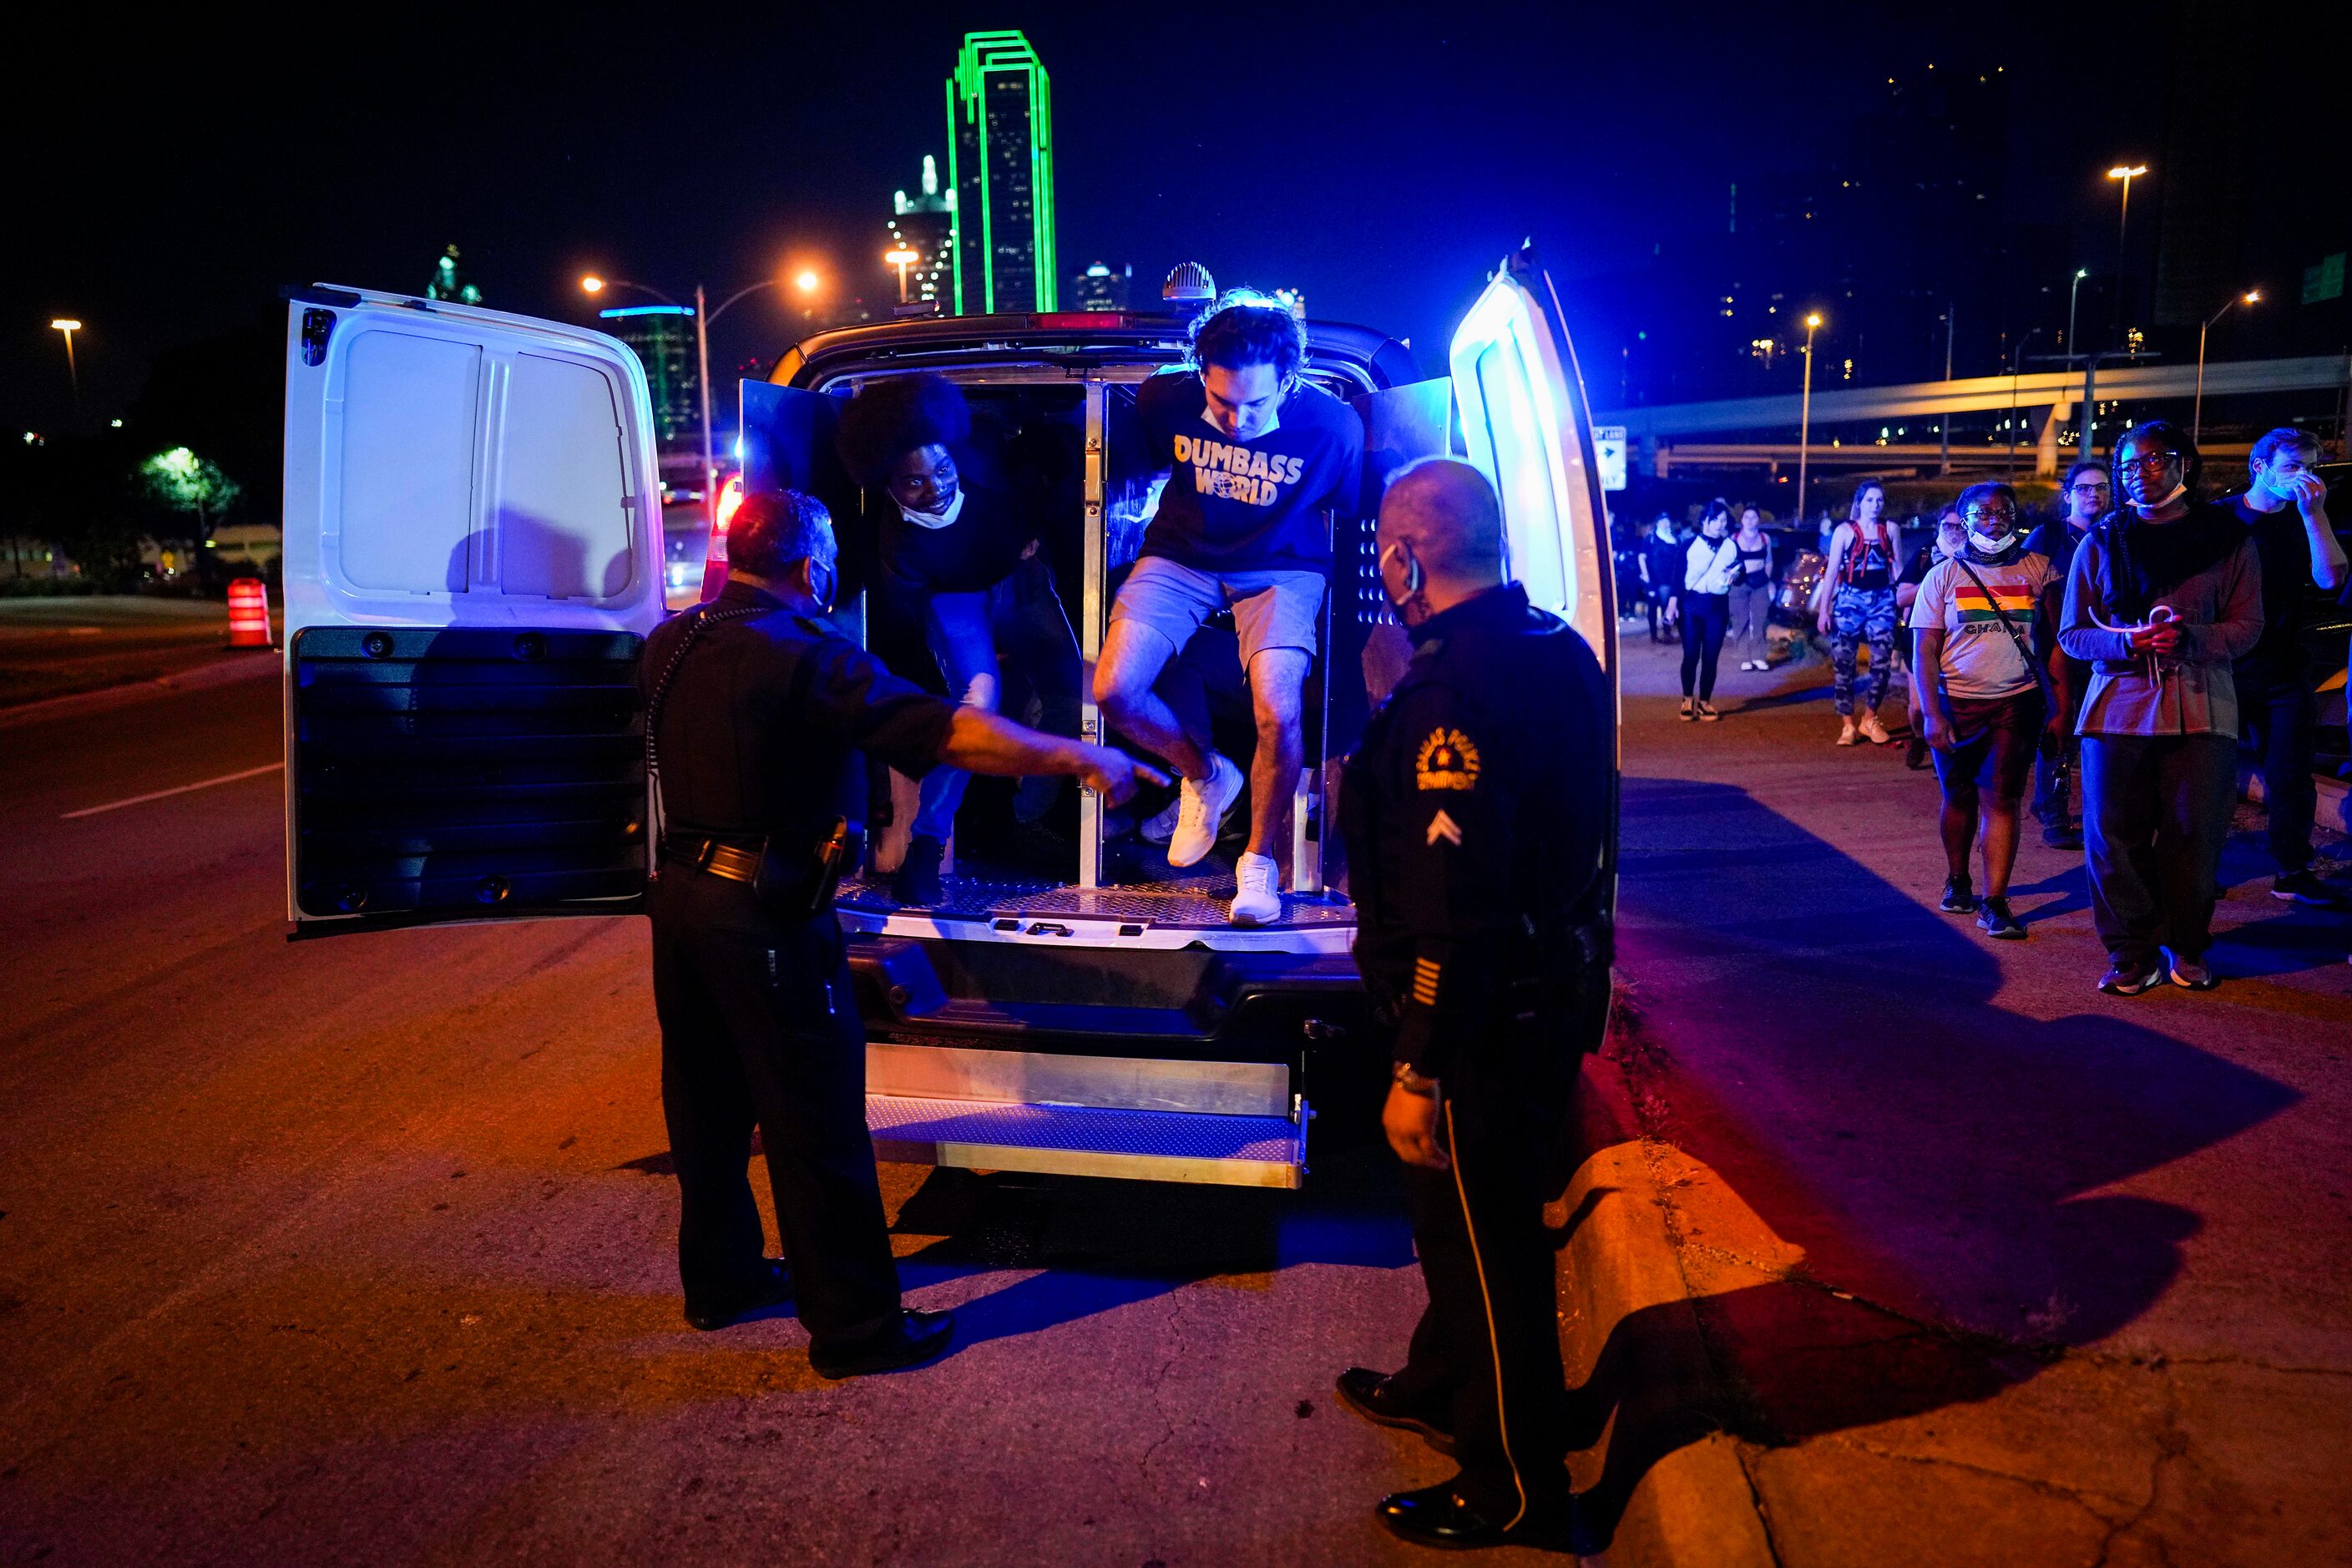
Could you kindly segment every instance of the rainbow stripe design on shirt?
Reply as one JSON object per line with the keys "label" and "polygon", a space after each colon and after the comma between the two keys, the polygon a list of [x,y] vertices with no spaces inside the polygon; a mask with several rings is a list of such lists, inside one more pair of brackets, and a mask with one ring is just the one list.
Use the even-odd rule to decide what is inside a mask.
{"label": "rainbow stripe design on shirt", "polygon": [[2032,588],[2002,582],[1988,582],[1990,595],[1965,578],[1956,587],[1953,605],[1955,619],[1963,626],[1974,624],[1997,624],[2004,612],[2021,626],[2032,617],[2034,597]]}

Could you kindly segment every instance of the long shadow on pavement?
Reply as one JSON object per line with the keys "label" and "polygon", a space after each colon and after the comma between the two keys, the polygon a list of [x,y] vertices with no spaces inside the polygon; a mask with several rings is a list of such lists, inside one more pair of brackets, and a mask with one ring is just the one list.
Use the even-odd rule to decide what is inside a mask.
{"label": "long shadow on pavement", "polygon": [[[1715,1428],[1773,1445],[1985,1398],[2032,1375],[2060,1351],[2109,1337],[2151,1307],[2182,1270],[2182,1246],[2203,1224],[2191,1207],[2108,1188],[2241,1133],[2295,1103],[2293,1089],[2134,1020],[2091,1012],[2043,1021],[1994,1005],[2001,986],[2048,981],[2093,1005],[2086,979],[2033,950],[2005,955],[1738,788],[1673,779],[1625,780],[1620,963],[1643,1012],[1642,1047],[1621,1062],[1640,1108],[1643,1131],[1711,1169],[1752,1215],[1754,1235],[1685,1238],[1683,1267],[1699,1298],[1633,1310],[1614,1324],[1580,1397],[1581,1443],[1615,1419],[1604,1475],[1587,1501],[1605,1531],[1656,1458]],[[1795,1261],[1768,1268],[1737,1256],[1748,1247]]]}
{"label": "long shadow on pavement", "polygon": [[1361,1149],[1318,1157],[1307,1188],[1297,1193],[940,1169],[901,1207],[895,1232],[940,1237],[900,1260],[901,1282],[911,1289],[979,1273],[1029,1268],[1040,1271],[957,1307],[959,1345],[1032,1332],[1135,1303],[1214,1276],[1269,1275],[1285,1268],[1311,1263],[1397,1268],[1415,1262],[1391,1161],[1383,1150]]}

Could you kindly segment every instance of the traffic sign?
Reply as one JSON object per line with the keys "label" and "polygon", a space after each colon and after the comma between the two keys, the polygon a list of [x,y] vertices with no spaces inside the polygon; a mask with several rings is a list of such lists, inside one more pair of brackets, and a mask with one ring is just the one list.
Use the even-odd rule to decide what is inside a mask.
{"label": "traffic sign", "polygon": [[1623,490],[1627,486],[1627,435],[1625,427],[1621,426],[1601,426],[1593,428],[1597,461],[1604,491]]}

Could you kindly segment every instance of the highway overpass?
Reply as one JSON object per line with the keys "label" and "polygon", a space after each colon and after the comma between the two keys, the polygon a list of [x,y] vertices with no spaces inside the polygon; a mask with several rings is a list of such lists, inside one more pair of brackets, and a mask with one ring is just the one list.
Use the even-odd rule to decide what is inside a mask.
{"label": "highway overpass", "polygon": [[[2085,376],[2080,369],[1874,386],[1816,388],[1811,400],[1813,430],[1855,423],[1914,423],[1952,415],[2015,409],[2029,421],[2033,435],[2020,448],[2032,453],[2035,473],[2053,473],[2059,460],[2058,433],[2085,393]],[[1668,465],[1694,460],[1722,462],[1746,444],[1707,443],[1712,458],[1683,458],[1686,437],[1755,433],[1767,438],[1755,460],[1768,460],[1768,448],[1786,445],[1793,462],[1793,443],[1772,441],[1799,428],[1801,395],[1787,395],[1654,405],[1596,413],[1595,424],[1624,426],[1629,448],[1650,472],[1657,472],[1662,447]],[[2249,394],[2343,388],[2352,384],[2352,354],[2207,363],[2203,393],[2208,399]],[[2097,365],[2091,388],[2094,400],[2190,400],[2197,393],[2197,365],[2120,360]],[[1901,447],[1835,447],[1839,456],[1874,450],[1887,463],[1919,444]],[[1971,441],[1964,448],[1971,464],[1982,464],[1989,449]],[[1813,462],[1830,449],[1817,433],[1811,446]],[[2087,450],[2094,431],[2086,425],[2083,438]],[[1954,447],[1954,462],[1962,461],[1963,447]]]}

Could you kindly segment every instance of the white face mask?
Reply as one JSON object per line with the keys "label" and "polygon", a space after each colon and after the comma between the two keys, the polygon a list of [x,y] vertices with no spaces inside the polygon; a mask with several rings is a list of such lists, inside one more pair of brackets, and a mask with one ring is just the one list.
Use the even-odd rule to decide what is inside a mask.
{"label": "white face mask", "polygon": [[1968,545],[1982,557],[1997,557],[2006,553],[2016,542],[2019,535],[2012,530],[1995,535],[1990,535],[1971,528],[1968,534]]}
{"label": "white face mask", "polygon": [[965,492],[960,485],[952,499],[942,510],[935,513],[918,511],[898,503],[902,518],[915,526],[933,530],[948,527],[954,523],[959,516],[965,499]]}
{"label": "white face mask", "polygon": [[2187,485],[2183,482],[2177,484],[2160,498],[2147,501],[2135,501],[2131,503],[2135,510],[2144,517],[2168,507],[2172,502],[2186,493]]}

